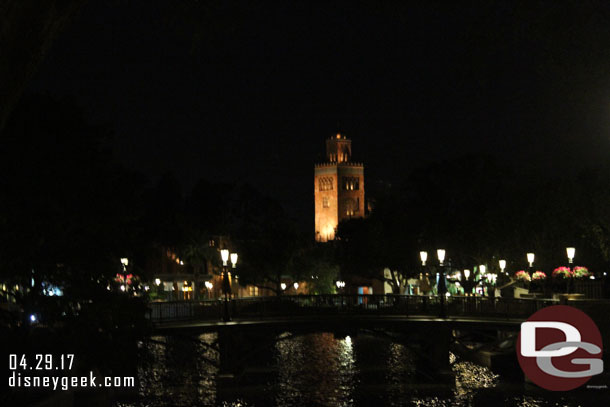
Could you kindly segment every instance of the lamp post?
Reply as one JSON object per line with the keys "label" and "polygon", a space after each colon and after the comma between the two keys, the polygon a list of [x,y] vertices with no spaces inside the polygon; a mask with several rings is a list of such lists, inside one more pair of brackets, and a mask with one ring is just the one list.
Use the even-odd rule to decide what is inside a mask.
{"label": "lamp post", "polygon": [[[573,270],[573,260],[575,256],[575,248],[573,247],[567,247],[566,252],[569,262],[567,267]],[[572,279],[573,278],[568,279],[568,293],[572,292],[571,291]]]}
{"label": "lamp post", "polygon": [[487,274],[488,286],[488,296],[492,298],[495,298],[495,287],[497,279],[497,275],[494,273],[489,273]]}
{"label": "lamp post", "polygon": [[[487,278],[487,272],[486,265],[479,265],[479,278],[478,282],[483,282],[483,287],[484,285],[484,279]],[[476,288],[475,291],[476,293]],[[483,293],[484,295],[484,292]]]}
{"label": "lamp post", "polygon": [[127,292],[128,292],[127,278],[127,267],[129,263],[128,258],[122,258],[120,259],[122,266],[123,284],[125,288],[124,291]]}
{"label": "lamp post", "polygon": [[422,267],[424,267],[426,266],[426,262],[428,255],[426,251],[420,251],[420,259],[422,263]]}
{"label": "lamp post", "polygon": [[501,272],[501,274],[504,274],[505,272],[506,264],[506,260],[499,260],[499,265]]}
{"label": "lamp post", "polygon": [[472,288],[470,278],[469,280],[470,275],[470,271],[469,269],[465,269],[463,273],[464,277],[464,283],[463,281],[464,289],[464,295],[466,296],[470,296],[472,292]]}
{"label": "lamp post", "polygon": [[[230,256],[231,263],[232,265],[232,269],[236,269],[236,266],[238,258],[238,254],[236,253],[231,253]],[[235,299],[239,296],[239,288],[237,272],[235,270],[233,273],[233,278],[235,279],[237,290]],[[231,276],[229,273],[229,279],[231,284]]]}
{"label": "lamp post", "polygon": [[228,298],[231,293],[231,286],[228,274],[229,274],[227,264],[229,257],[229,250],[225,249],[221,249],[221,258],[223,262],[222,281],[222,291],[224,295],[223,321],[226,322],[230,321]]}
{"label": "lamp post", "polygon": [[532,252],[528,253],[527,254],[527,260],[529,264],[529,273],[531,277],[532,271],[533,264],[535,257],[534,253],[530,253]]}
{"label": "lamp post", "polygon": [[574,256],[575,258],[575,248],[573,247],[568,247],[566,248],[566,252],[569,262],[569,263],[568,267],[572,267]]}
{"label": "lamp post", "polygon": [[204,282],[206,283],[204,283],[207,290],[208,295],[208,299],[211,299],[211,289],[213,288],[213,284],[211,282],[207,281]]}
{"label": "lamp post", "polygon": [[420,251],[420,258],[422,265],[422,277],[421,281],[425,281],[423,279],[424,276],[427,276],[427,274],[425,270],[427,257],[428,257],[428,253],[425,251]]}
{"label": "lamp post", "polygon": [[439,270],[439,280],[437,289],[439,297],[440,303],[440,311],[439,318],[446,318],[445,303],[445,297],[446,289],[444,273],[444,269],[445,249],[437,249],[437,255],[439,262],[440,267]]}

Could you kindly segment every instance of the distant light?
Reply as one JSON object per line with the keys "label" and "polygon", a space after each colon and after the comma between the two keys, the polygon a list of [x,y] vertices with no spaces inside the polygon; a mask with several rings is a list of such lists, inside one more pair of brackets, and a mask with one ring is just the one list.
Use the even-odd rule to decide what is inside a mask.
{"label": "distant light", "polygon": [[287,286],[285,283],[281,283],[280,286],[282,290],[286,290]]}
{"label": "distant light", "polygon": [[466,269],[464,271],[464,275],[466,279],[468,279],[470,275],[470,270]]}
{"label": "distant light", "polygon": [[221,252],[221,258],[223,262],[223,265],[226,266],[229,258],[229,250],[227,249],[223,249],[219,252]]}
{"label": "distant light", "polygon": [[128,266],[129,260],[128,262],[128,258],[122,258],[120,259],[121,263],[125,266]]}
{"label": "distant light", "polygon": [[145,291],[147,291],[151,288],[147,285],[145,285],[144,288]]}
{"label": "distant light", "polygon": [[450,292],[446,292],[445,296],[448,297],[452,296],[451,295],[451,293]]}
{"label": "distant light", "polygon": [[232,267],[235,268],[238,260],[238,254],[236,253],[232,253],[230,254],[230,258],[232,265]]}
{"label": "distant light", "polygon": [[125,285],[121,285],[120,287],[121,291],[125,291]]}
{"label": "distant light", "polygon": [[590,278],[591,280],[595,280],[595,276],[591,275],[593,276],[590,276]]}
{"label": "distant light", "polygon": [[441,264],[444,262],[445,256],[445,250],[443,249],[438,249],[437,251],[437,255],[438,259]]}
{"label": "distant light", "polygon": [[420,259],[422,263],[422,267],[423,266],[427,265],[425,264],[427,260],[428,254],[426,251],[420,251]]}
{"label": "distant light", "polygon": [[347,345],[351,345],[352,344],[352,340],[350,336],[348,334],[345,338],[345,342]]}
{"label": "distant light", "polygon": [[184,265],[184,263],[181,259],[180,261],[180,265]]}
{"label": "distant light", "polygon": [[295,282],[293,285],[294,289],[297,290],[299,286],[298,282]]}
{"label": "distant light", "polygon": [[502,271],[506,268],[506,260],[499,260],[499,266]]}
{"label": "distant light", "polygon": [[484,265],[480,265],[479,268],[480,274],[485,275],[486,271],[486,266]]}
{"label": "distant light", "polygon": [[575,248],[573,247],[567,247],[566,250],[567,256],[569,260],[569,261],[571,264],[573,259],[575,256]]}
{"label": "distant light", "polygon": [[158,287],[161,283],[161,280],[158,278],[155,279],[155,283]]}
{"label": "distant light", "polygon": [[529,265],[531,268],[534,261],[535,257],[534,253],[527,253],[527,260],[529,264]]}
{"label": "distant light", "polygon": [[32,322],[36,322],[37,320],[37,318],[35,314],[31,314],[30,317],[30,321]]}
{"label": "distant light", "polygon": [[111,290],[110,285],[107,285],[107,290]]}

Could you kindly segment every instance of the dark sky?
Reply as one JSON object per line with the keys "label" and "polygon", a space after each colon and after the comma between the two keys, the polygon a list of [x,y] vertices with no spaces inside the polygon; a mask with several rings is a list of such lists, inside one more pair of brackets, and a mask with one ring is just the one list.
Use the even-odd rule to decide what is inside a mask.
{"label": "dark sky", "polygon": [[222,181],[244,180],[279,198],[294,211],[312,211],[313,163],[322,159],[324,139],[340,129],[353,139],[354,159],[365,162],[367,181],[401,179],[410,169],[435,160],[470,152],[491,153],[510,166],[533,166],[549,171],[563,171],[575,164],[606,162],[610,148],[610,10],[607,2],[559,1],[380,2],[376,1],[315,2],[177,1],[89,1],[77,18],[56,42],[28,90],[76,99],[93,123],[106,123],[116,132],[115,151],[124,163],[153,177],[170,170],[175,173],[187,191],[199,177]]}

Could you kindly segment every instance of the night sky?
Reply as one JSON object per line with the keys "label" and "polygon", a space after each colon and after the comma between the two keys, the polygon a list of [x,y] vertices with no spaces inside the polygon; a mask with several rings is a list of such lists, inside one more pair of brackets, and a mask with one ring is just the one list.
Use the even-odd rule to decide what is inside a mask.
{"label": "night sky", "polygon": [[54,44],[26,93],[44,93],[76,100],[92,123],[108,125],[117,135],[112,145],[123,163],[154,178],[168,171],[175,173],[187,193],[200,176],[212,181],[245,181],[274,196],[295,212],[313,213],[313,164],[323,159],[324,139],[340,130],[353,139],[353,159],[365,162],[367,181],[398,181],[412,168],[465,153],[490,153],[508,166],[536,168],[550,173],[605,162],[610,152],[610,7],[605,2],[559,1],[382,2],[374,1],[317,2],[175,1],[90,1]]}

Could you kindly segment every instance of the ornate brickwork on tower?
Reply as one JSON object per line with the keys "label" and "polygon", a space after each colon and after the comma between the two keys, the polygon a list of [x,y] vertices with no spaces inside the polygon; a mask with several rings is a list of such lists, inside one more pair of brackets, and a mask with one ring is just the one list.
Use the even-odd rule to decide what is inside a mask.
{"label": "ornate brickwork on tower", "polygon": [[337,226],[341,220],[364,216],[364,167],[362,163],[351,162],[351,140],[341,134],[337,135],[326,140],[326,158],[327,162],[315,165],[314,174],[315,220],[315,240],[322,242],[334,239]]}

